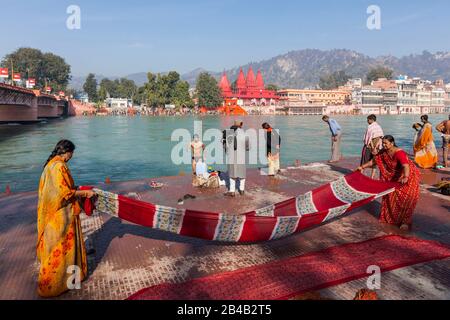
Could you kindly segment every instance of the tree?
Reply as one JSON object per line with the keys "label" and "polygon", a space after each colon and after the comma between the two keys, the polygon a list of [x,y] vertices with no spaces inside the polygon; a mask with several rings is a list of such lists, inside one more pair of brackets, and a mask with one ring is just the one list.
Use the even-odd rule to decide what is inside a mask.
{"label": "tree", "polygon": [[175,106],[180,107],[185,107],[192,108],[194,105],[193,101],[190,96],[189,91],[189,83],[186,81],[178,81],[175,88],[172,102]]}
{"label": "tree", "polygon": [[366,77],[366,80],[367,84],[371,84],[372,82],[377,80],[381,78],[385,78],[389,80],[393,79],[393,75],[394,71],[386,67],[380,66],[370,69]]}
{"label": "tree", "polygon": [[277,91],[279,89],[277,85],[273,84],[270,84],[266,85],[265,89],[268,90]]}
{"label": "tree", "polygon": [[148,73],[147,75],[148,81],[144,85],[143,89],[139,89],[141,95],[144,95],[147,104],[152,107],[161,107],[167,104],[173,104],[179,107],[185,106],[192,107],[193,103],[189,95],[189,85],[186,81],[181,81],[179,73],[172,71],[165,75]]}
{"label": "tree", "polygon": [[69,65],[65,63],[65,61],[62,57],[55,55],[51,53],[45,53],[43,56],[43,74],[47,80],[47,84],[51,86],[55,90],[64,90],[67,86],[71,77],[70,76],[71,69]]}
{"label": "tree", "polygon": [[105,79],[102,79],[99,86],[98,95],[99,100],[103,101],[104,100],[109,97],[113,98],[117,98],[119,97],[118,90],[118,86],[116,82],[111,80],[107,78],[103,78]]}
{"label": "tree", "polygon": [[97,88],[97,81],[94,74],[90,73],[86,79],[85,84],[84,82],[83,88],[84,92],[88,95],[89,100],[92,102],[96,102],[98,101]]}
{"label": "tree", "polygon": [[157,94],[157,79],[156,75],[150,72],[148,74],[147,72],[147,77],[148,81],[144,85],[144,90],[148,106],[152,107],[156,107],[160,106],[159,100]]}
{"label": "tree", "polygon": [[63,58],[52,53],[42,53],[40,50],[32,48],[20,48],[15,51],[5,56],[2,61],[1,66],[10,68],[14,66],[14,73],[20,73],[22,78],[36,78],[36,88],[43,88],[46,84],[51,86],[55,90],[65,90],[71,78],[70,73],[72,68],[65,61]]}
{"label": "tree", "polygon": [[207,72],[202,72],[204,73],[200,73],[197,79],[196,86],[198,101],[199,106],[212,107],[217,107],[222,105],[223,100],[221,91],[218,85],[216,79]]}
{"label": "tree", "polygon": [[121,98],[133,99],[133,98],[137,91],[137,86],[136,86],[134,81],[125,78],[121,78],[118,82],[117,88],[117,92]]}
{"label": "tree", "polygon": [[337,71],[331,74],[321,77],[320,76],[319,84],[320,88],[324,90],[330,90],[335,89],[346,84],[351,77],[346,74],[345,71],[340,70],[342,71]]}

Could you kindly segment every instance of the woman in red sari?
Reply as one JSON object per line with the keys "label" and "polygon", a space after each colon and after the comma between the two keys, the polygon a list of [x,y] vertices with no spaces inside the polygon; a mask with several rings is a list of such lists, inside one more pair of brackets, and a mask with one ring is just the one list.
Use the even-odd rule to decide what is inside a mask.
{"label": "woman in red sari", "polygon": [[412,215],[419,199],[420,173],[416,166],[408,157],[405,151],[398,148],[393,137],[388,135],[383,138],[383,150],[378,153],[371,161],[357,168],[357,170],[362,171],[367,168],[377,165],[380,171],[382,181],[399,182],[401,185],[397,187],[395,192],[383,197],[380,221],[386,223],[399,226],[401,230],[409,230],[412,224]]}

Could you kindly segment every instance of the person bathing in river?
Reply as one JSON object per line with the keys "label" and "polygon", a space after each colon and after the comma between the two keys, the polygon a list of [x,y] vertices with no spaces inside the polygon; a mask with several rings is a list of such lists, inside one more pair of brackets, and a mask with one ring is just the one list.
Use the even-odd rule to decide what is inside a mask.
{"label": "person bathing in river", "polygon": [[87,275],[87,266],[85,245],[83,239],[80,217],[81,207],[79,203],[80,198],[91,198],[96,194],[91,190],[77,190],[67,164],[72,157],[76,146],[70,140],[61,140],[57,144],[45,164],[39,183],[37,215],[37,228],[38,234],[36,252],[40,267],[38,277],[38,294],[43,297],[55,297],[68,290],[68,281],[74,274],[73,266],[77,267],[81,282]]}
{"label": "person bathing in river", "polygon": [[362,171],[375,165],[379,168],[382,181],[397,182],[401,185],[392,193],[383,197],[380,221],[386,223],[398,226],[400,229],[405,231],[410,230],[412,223],[412,216],[418,201],[420,193],[420,173],[414,162],[409,159],[405,151],[397,147],[394,137],[387,135],[382,138],[383,148],[373,159],[357,168],[356,171]]}
{"label": "person bathing in river", "polygon": [[199,160],[204,160],[203,155],[203,151],[204,153],[205,146],[196,133],[193,137],[193,140],[190,145],[191,149],[192,161],[192,170],[193,174],[196,174],[196,167],[198,161],[199,163]]}

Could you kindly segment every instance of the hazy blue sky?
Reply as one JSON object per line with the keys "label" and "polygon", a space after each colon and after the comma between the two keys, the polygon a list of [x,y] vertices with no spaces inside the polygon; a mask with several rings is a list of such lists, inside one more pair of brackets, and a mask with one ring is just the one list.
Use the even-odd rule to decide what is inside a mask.
{"label": "hazy blue sky", "polygon": [[[62,55],[72,67],[72,75],[82,75],[91,72],[112,76],[119,76],[137,72],[176,70],[182,73],[200,67],[217,71],[254,61],[262,60],[293,50],[308,48],[326,49],[337,48],[353,49],[372,56],[391,54],[399,56],[424,51],[450,51],[450,0],[341,0],[290,1],[286,0],[151,0],[147,1],[131,0],[123,1],[51,0],[1,0],[2,16],[0,22],[1,38],[0,57],[22,46],[28,46]],[[366,28],[367,8],[371,3],[381,7],[382,29],[378,31],[371,31]],[[67,8],[71,3],[81,7],[81,30],[66,29]]]}

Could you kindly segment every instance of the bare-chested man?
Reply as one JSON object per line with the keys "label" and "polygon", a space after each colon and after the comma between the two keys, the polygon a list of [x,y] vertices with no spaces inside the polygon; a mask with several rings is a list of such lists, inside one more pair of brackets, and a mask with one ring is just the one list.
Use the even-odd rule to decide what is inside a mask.
{"label": "bare-chested man", "polygon": [[449,119],[442,122],[436,127],[436,130],[440,132],[442,136],[443,146],[443,163],[445,167],[449,167],[450,166],[450,162],[448,160],[448,153],[450,141],[450,116],[449,114]]}

